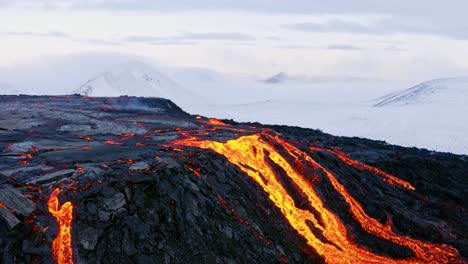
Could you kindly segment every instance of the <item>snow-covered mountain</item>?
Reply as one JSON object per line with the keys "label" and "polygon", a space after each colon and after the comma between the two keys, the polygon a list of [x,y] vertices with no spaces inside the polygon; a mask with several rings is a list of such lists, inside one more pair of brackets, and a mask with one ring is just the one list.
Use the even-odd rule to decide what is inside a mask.
{"label": "snow-covered mountain", "polygon": [[453,104],[464,104],[468,103],[468,77],[461,77],[459,78],[452,78],[438,79],[425,82],[405,90],[392,93],[376,99],[377,103],[373,106],[379,107],[390,106],[399,106],[419,104],[440,104],[447,105],[447,107],[453,107]]}
{"label": "snow-covered mountain", "polygon": [[160,72],[140,61],[132,61],[114,67],[94,77],[87,81],[76,90],[75,93],[89,96],[118,96],[125,95],[134,96],[161,97],[170,99],[176,102],[185,102],[194,97],[193,93],[187,90]]}
{"label": "snow-covered mountain", "polygon": [[274,84],[281,83],[287,80],[288,79],[288,75],[284,72],[280,72],[270,77],[263,81],[266,83]]}

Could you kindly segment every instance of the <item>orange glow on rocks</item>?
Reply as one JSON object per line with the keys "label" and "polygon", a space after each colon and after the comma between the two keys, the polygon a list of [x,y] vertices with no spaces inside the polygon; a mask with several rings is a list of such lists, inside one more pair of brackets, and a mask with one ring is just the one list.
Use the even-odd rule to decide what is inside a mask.
{"label": "orange glow on rocks", "polygon": [[[366,214],[362,206],[346,189],[339,181],[337,177],[307,154],[281,138],[261,133],[230,140],[224,143],[192,137],[175,141],[175,144],[212,150],[224,156],[257,183],[268,195],[273,204],[279,208],[288,222],[307,242],[308,246],[314,250],[329,263],[464,263],[457,250],[451,246],[443,244],[439,245],[417,240],[405,235],[394,233],[391,224],[383,224]],[[375,253],[358,244],[351,238],[346,226],[338,216],[329,207],[334,205],[327,204],[313,186],[314,181],[308,180],[308,175],[302,172],[301,165],[305,166],[315,172],[321,172],[330,182],[334,190],[340,194],[349,207],[349,212],[367,233],[409,248],[415,256],[405,259],[396,259]],[[300,188],[309,204],[319,215],[321,220],[309,210],[300,208],[295,203],[293,198],[295,194],[290,192],[278,177],[276,170],[272,166],[279,167],[284,171],[289,180]],[[411,189],[410,184],[396,178],[389,177],[387,183],[393,183]]]}
{"label": "orange glow on rocks", "polygon": [[122,145],[123,143],[118,142],[111,140],[107,140],[105,143],[108,145]]}
{"label": "orange glow on rocks", "polygon": [[82,146],[78,149],[85,150],[87,150],[93,148],[90,146]]}
{"label": "orange glow on rocks", "polygon": [[52,248],[53,258],[58,264],[70,264],[74,263],[73,255],[72,240],[72,230],[73,210],[73,206],[71,202],[67,202],[60,206],[58,197],[61,192],[60,189],[55,189],[52,193],[47,203],[48,209],[49,211],[56,220],[58,224],[58,234],[52,244]]}
{"label": "orange glow on rocks", "polygon": [[93,139],[89,136],[79,136],[79,138],[87,141],[92,141]]}
{"label": "orange glow on rocks", "polygon": [[28,159],[32,159],[33,157],[33,155],[28,153],[20,153],[19,156],[24,157]]}
{"label": "orange glow on rocks", "polygon": [[188,166],[184,166],[193,173],[199,178],[200,178],[200,169],[195,169]]}
{"label": "orange glow on rocks", "polygon": [[126,133],[124,134],[119,134],[119,136],[124,137],[133,137],[136,135],[132,133]]}
{"label": "orange glow on rocks", "polygon": [[214,118],[210,118],[208,121],[209,124],[216,125],[225,126],[229,126],[229,124],[227,124],[220,120]]}
{"label": "orange glow on rocks", "polygon": [[360,162],[352,159],[346,154],[340,151],[316,147],[309,148],[313,151],[317,151],[326,152],[334,155],[347,164],[359,170],[366,170],[381,176],[385,182],[395,187],[398,186],[402,187],[408,190],[414,191],[415,189],[411,184],[392,175],[382,171],[376,168]]}

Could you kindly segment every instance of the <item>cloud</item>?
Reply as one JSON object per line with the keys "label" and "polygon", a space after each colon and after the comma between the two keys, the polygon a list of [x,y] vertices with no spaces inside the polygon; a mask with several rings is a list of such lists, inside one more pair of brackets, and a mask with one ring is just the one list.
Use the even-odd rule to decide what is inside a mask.
{"label": "cloud", "polygon": [[4,35],[11,36],[17,36],[36,37],[45,37],[64,38],[71,38],[71,36],[63,32],[60,32],[52,31],[50,32],[8,32],[4,33]]}
{"label": "cloud", "polygon": [[122,44],[118,41],[101,39],[82,37],[73,36],[63,32],[54,31],[46,32],[41,32],[19,31],[17,32],[11,31],[9,32],[0,33],[2,35],[12,37],[31,37],[48,38],[52,38],[65,39],[78,42],[89,43],[101,45],[118,45]]}
{"label": "cloud", "polygon": [[443,36],[455,39],[468,39],[468,23],[465,10],[468,10],[468,0],[451,0],[450,2],[437,0],[394,0],[390,1],[378,0],[292,0],[284,1],[262,0],[173,0],[169,1],[165,0],[0,0],[0,8],[43,9],[90,10],[99,10],[107,12],[135,11],[148,12],[172,12],[179,13],[183,11],[201,11],[206,12],[223,10],[259,13],[275,13],[321,15],[325,14],[351,16],[365,16],[382,15],[390,18],[373,25],[366,25],[354,22],[337,20],[330,21],[326,24],[308,23],[301,23],[290,25],[290,28],[310,32],[340,32],[361,33],[378,35],[399,33],[428,34]]}
{"label": "cloud", "polygon": [[286,28],[296,30],[307,32],[328,33],[353,33],[375,35],[385,35],[402,33],[411,34],[420,34],[437,35],[455,39],[468,40],[468,25],[462,25],[452,26],[449,21],[443,21],[436,23],[428,23],[425,21],[417,18],[403,17],[384,17],[371,23],[364,23],[341,19],[332,19],[324,23],[308,22],[285,25]]}
{"label": "cloud", "polygon": [[326,48],[329,50],[363,50],[363,48],[347,44],[332,44],[334,45],[330,45]]}
{"label": "cloud", "polygon": [[252,41],[256,39],[252,36],[245,34],[233,32],[212,32],[210,33],[188,33],[179,35],[169,36],[152,36],[142,35],[128,36],[122,40],[126,42],[131,42],[151,44],[193,44],[197,41],[212,41],[210,40],[219,41],[223,40],[230,41]]}
{"label": "cloud", "polygon": [[162,40],[158,41],[154,41],[144,42],[145,44],[152,45],[171,46],[175,46],[192,45],[196,45],[197,43],[198,42],[191,41],[187,41],[169,40]]}
{"label": "cloud", "polygon": [[324,50],[322,49],[329,50],[336,50],[349,51],[360,50],[364,50],[364,48],[348,44],[332,44],[325,47],[321,46],[313,45],[282,45],[276,46],[276,48],[292,50],[304,50],[317,49]]}
{"label": "cloud", "polygon": [[171,10],[175,11],[188,10],[231,9],[238,9],[254,11],[289,13],[308,13],[357,14],[372,14],[381,13],[407,15],[411,14],[416,15],[427,14],[427,16],[453,14],[457,14],[462,18],[468,8],[468,2],[465,0],[452,0],[449,2],[437,0],[394,0],[390,1],[364,0],[329,0],[325,1],[321,0],[293,0],[283,1],[261,0],[199,0],[195,1],[191,0],[173,0],[169,1],[165,0],[0,0],[0,6],[25,6],[45,8],[59,8],[63,7],[79,9],[133,10],[149,10],[164,11]]}
{"label": "cloud", "polygon": [[250,41],[255,40],[255,37],[246,34],[231,32],[216,32],[214,33],[191,33],[180,36],[178,37],[182,39],[201,40],[220,40],[239,41]]}
{"label": "cloud", "polygon": [[324,23],[308,22],[285,25],[286,28],[307,32],[318,32],[323,33],[334,32],[357,33],[370,33],[374,34],[379,33],[384,33],[374,30],[369,27],[364,25],[357,22],[347,21],[339,19],[334,19],[328,21]]}
{"label": "cloud", "polygon": [[63,32],[52,31],[50,32],[26,32],[22,31],[14,32],[10,32],[0,33],[3,35],[13,37],[30,37],[53,38],[60,38],[78,42],[83,42],[101,45],[119,45],[123,42],[142,43],[152,45],[193,45],[197,44],[197,41],[237,41],[246,43],[255,40],[255,37],[245,34],[233,32],[221,32],[199,33],[189,33],[171,36],[157,36],[137,35],[125,37],[122,39],[117,40],[107,39],[99,39],[86,37],[76,37]]}
{"label": "cloud", "polygon": [[317,48],[316,46],[306,45],[280,45],[275,47],[282,49],[296,50],[309,49],[313,49]]}

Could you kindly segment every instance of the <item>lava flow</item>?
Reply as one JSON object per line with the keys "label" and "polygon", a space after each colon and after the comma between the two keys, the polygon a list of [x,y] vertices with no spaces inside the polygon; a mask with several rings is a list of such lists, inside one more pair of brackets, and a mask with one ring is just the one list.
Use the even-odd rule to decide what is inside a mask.
{"label": "lava flow", "polygon": [[61,192],[60,189],[55,189],[52,193],[47,203],[48,209],[57,221],[59,227],[58,234],[52,244],[53,257],[57,264],[70,264],[74,263],[73,257],[72,238],[72,234],[73,206],[71,202],[67,202],[60,206],[58,196]]}
{"label": "lava flow", "polygon": [[[339,181],[336,176],[304,152],[277,136],[272,136],[265,133],[241,137],[224,143],[192,137],[175,141],[174,144],[195,147],[212,150],[226,157],[231,163],[236,165],[252,179],[268,194],[270,199],[280,210],[289,223],[307,242],[309,246],[325,259],[326,263],[464,263],[457,250],[449,245],[441,244],[434,244],[414,239],[408,236],[395,233],[390,225],[386,225],[366,214],[362,206],[346,189]],[[349,211],[366,232],[401,246],[409,248],[413,253],[413,257],[402,259],[394,259],[389,256],[380,255],[373,252],[351,239],[346,226],[338,216],[330,210],[329,206],[315,190],[312,181],[308,180],[308,174],[302,172],[301,164],[325,175],[334,189],[349,206]],[[276,171],[273,167],[280,167],[292,183],[300,188],[309,204],[317,213],[297,207],[293,197],[297,196],[288,189],[284,182],[280,180]],[[414,191],[414,188],[410,184],[388,174],[384,175],[375,171],[371,171],[384,177],[385,182],[392,186],[398,185]],[[370,170],[371,166],[365,168]]]}
{"label": "lava flow", "polygon": [[380,170],[376,168],[363,163],[352,159],[346,154],[340,151],[316,147],[312,146],[310,149],[313,151],[326,152],[336,156],[341,160],[347,164],[359,170],[366,170],[381,176],[385,182],[393,186],[400,186],[404,188],[409,190],[414,191],[415,189],[411,184],[396,177]]}

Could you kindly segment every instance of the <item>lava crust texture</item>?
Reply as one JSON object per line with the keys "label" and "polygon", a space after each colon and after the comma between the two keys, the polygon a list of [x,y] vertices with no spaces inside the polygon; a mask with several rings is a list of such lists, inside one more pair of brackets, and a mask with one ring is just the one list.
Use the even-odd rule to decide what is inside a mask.
{"label": "lava crust texture", "polygon": [[335,137],[316,130],[219,120],[190,115],[168,100],[157,98],[93,98],[74,95],[54,97],[0,96],[0,263],[90,263],[410,263],[467,263],[468,251],[466,200],[468,187],[468,157],[389,145],[384,142],[355,138]]}

